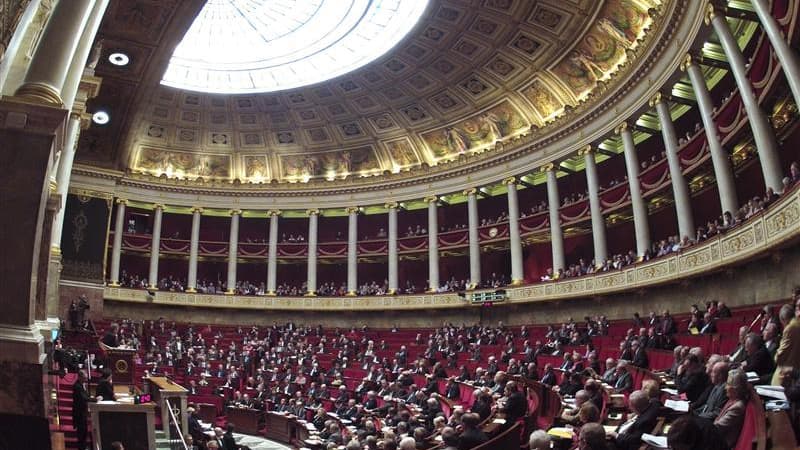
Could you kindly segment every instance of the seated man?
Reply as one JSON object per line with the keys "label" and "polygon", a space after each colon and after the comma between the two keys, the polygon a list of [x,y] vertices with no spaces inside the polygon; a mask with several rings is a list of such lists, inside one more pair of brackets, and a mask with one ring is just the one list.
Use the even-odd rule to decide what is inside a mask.
{"label": "seated man", "polygon": [[622,393],[626,393],[631,391],[633,387],[633,379],[627,368],[628,363],[624,360],[620,360],[617,364],[616,371],[617,378],[613,387],[613,391],[618,394]]}
{"label": "seated man", "polygon": [[472,413],[466,413],[462,418],[462,422],[463,430],[459,438],[458,450],[469,450],[488,441],[489,439],[487,435],[481,430],[478,427],[480,420],[479,415]]}
{"label": "seated man", "polygon": [[650,433],[657,422],[659,410],[658,405],[651,403],[649,397],[645,392],[639,390],[631,393],[629,397],[629,402],[632,412],[628,417],[627,421],[618,427],[617,431],[608,433],[609,437],[614,443],[617,449],[622,450],[629,450],[638,449],[641,445],[641,437],[643,433]]}
{"label": "seated man", "polygon": [[697,401],[692,404],[693,412],[696,416],[708,419],[713,419],[718,416],[722,407],[728,400],[725,387],[729,369],[729,363],[721,361],[714,364],[711,369],[711,380],[712,384]]}
{"label": "seated man", "polygon": [[565,423],[571,425],[576,425],[578,421],[578,413],[582,405],[588,401],[589,397],[588,393],[584,390],[580,390],[575,394],[575,398],[574,407],[569,409],[565,409],[562,413],[560,419]]}

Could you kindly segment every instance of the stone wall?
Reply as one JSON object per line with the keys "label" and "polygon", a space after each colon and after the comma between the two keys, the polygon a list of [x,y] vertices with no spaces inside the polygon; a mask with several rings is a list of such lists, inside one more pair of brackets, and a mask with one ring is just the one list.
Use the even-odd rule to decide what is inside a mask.
{"label": "stone wall", "polygon": [[690,304],[713,299],[724,301],[731,307],[759,304],[787,299],[795,287],[800,286],[800,244],[777,252],[770,253],[737,267],[730,267],[715,273],[679,282],[616,295],[516,305],[496,305],[489,307],[478,306],[443,310],[364,312],[298,312],[203,308],[153,304],[147,305],[106,300],[103,313],[107,317],[155,320],[162,316],[168,320],[223,324],[258,324],[263,325],[291,321],[304,324],[322,324],[329,327],[337,326],[342,327],[367,325],[374,328],[405,327],[433,327],[449,321],[456,324],[480,321],[491,323],[501,320],[508,324],[537,324],[558,322],[570,317],[580,320],[583,316],[604,314],[612,320],[631,317],[634,312],[646,313],[650,311],[668,309],[676,313],[688,311]]}

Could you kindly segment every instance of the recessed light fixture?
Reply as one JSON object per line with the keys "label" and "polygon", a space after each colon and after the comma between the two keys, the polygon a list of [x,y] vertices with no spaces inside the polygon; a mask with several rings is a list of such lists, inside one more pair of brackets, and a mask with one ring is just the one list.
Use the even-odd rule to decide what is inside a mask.
{"label": "recessed light fixture", "polygon": [[102,125],[109,123],[110,119],[110,117],[108,113],[104,111],[98,111],[93,114],[92,119],[95,124]]}
{"label": "recessed light fixture", "polygon": [[108,59],[110,63],[116,66],[121,66],[119,67],[125,66],[129,64],[130,60],[129,56],[124,53],[116,52],[109,55]]}

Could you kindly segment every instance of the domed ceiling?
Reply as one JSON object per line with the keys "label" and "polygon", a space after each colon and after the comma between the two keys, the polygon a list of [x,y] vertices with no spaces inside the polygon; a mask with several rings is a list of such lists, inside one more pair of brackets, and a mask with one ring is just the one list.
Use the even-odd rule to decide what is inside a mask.
{"label": "domed ceiling", "polygon": [[[92,165],[109,145],[117,168],[154,177],[251,182],[312,182],[381,175],[432,168],[443,163],[486,152],[502,152],[508,142],[551,125],[578,105],[602,101],[602,95],[595,95],[622,67],[631,68],[637,47],[646,45],[652,32],[667,20],[659,13],[674,0],[431,0],[413,30],[386,54],[363,67],[324,82],[278,92],[225,95],[178,89],[158,83],[167,69],[166,58],[154,58],[138,71],[152,73],[141,82],[135,97],[129,95],[116,139],[102,136],[108,129],[94,127],[82,136],[79,159]],[[120,50],[126,43],[115,37],[108,23],[102,27],[114,44],[105,51]],[[195,16],[202,17],[201,5],[195,7]],[[121,76],[118,70],[108,74],[112,79]],[[169,70],[164,81],[171,83]]]}

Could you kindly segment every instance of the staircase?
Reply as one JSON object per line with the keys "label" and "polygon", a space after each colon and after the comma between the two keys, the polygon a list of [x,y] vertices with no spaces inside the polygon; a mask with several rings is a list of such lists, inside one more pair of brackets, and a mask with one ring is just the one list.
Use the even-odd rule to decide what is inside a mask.
{"label": "staircase", "polygon": [[[77,450],[77,432],[73,426],[72,411],[72,394],[73,390],[72,386],[77,379],[77,374],[69,373],[60,379],[57,391],[57,406],[59,418],[59,424],[51,423],[50,430],[64,433],[65,449],[70,450]],[[87,445],[91,447],[91,423],[86,424],[89,431],[87,438]]]}

